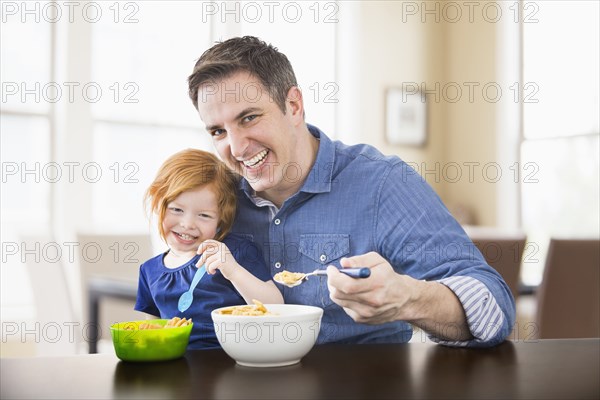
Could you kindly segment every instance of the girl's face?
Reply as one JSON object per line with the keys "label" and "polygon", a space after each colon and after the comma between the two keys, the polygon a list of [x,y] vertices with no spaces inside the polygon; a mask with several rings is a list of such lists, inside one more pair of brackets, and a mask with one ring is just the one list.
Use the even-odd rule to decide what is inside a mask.
{"label": "girl's face", "polygon": [[196,189],[184,192],[168,204],[162,224],[166,241],[173,256],[191,258],[196,254],[199,244],[208,239],[212,239],[216,236],[219,219],[217,197],[210,186],[203,186]]}

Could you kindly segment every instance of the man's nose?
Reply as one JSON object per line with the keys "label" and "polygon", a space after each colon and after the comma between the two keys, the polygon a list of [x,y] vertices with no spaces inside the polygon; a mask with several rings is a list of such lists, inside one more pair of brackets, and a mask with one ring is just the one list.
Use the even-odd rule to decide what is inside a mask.
{"label": "man's nose", "polygon": [[229,143],[231,155],[235,158],[239,159],[243,159],[249,142],[245,135],[237,131],[229,131],[228,134]]}

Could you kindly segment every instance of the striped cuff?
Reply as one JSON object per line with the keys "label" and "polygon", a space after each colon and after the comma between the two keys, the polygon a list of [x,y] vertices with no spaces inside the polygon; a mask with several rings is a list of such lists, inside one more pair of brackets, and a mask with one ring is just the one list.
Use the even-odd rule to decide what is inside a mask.
{"label": "striped cuff", "polygon": [[[446,286],[454,292],[463,306],[470,331],[476,342],[484,342],[492,340],[498,333],[504,324],[504,314],[493,295],[485,285],[475,278],[467,276],[455,276],[453,277],[445,278],[438,281]],[[431,336],[430,339],[438,343],[453,346],[466,346],[473,340],[467,341],[447,341]]]}

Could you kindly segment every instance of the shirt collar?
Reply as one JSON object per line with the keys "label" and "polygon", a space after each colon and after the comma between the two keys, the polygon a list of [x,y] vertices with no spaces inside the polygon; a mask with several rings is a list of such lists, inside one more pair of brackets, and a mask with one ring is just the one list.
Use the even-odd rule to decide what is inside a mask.
{"label": "shirt collar", "polygon": [[[313,125],[307,124],[307,128],[312,135],[319,140],[319,146],[316,159],[306,180],[299,191],[310,193],[321,193],[330,191],[335,157],[335,148],[331,139],[327,136],[319,129]],[[248,198],[256,204],[256,195],[254,190],[244,177],[241,181],[240,186]]]}
{"label": "shirt collar", "polygon": [[325,135],[322,131],[313,125],[307,124],[310,133],[320,141],[316,159],[306,180],[300,190],[309,193],[321,193],[330,191],[335,157],[335,148],[330,138]]}

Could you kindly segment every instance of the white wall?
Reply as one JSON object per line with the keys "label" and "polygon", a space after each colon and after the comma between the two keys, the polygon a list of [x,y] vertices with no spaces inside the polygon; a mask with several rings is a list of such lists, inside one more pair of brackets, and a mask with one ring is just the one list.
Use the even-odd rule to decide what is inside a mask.
{"label": "white wall", "polygon": [[[352,18],[351,23],[345,25],[345,19],[341,20],[338,39],[341,49],[339,67],[339,79],[341,91],[349,94],[340,105],[340,120],[339,138],[349,143],[371,143],[387,154],[397,154],[403,159],[420,165],[424,163],[431,164],[442,159],[445,139],[443,129],[444,111],[443,104],[437,103],[429,104],[428,119],[429,134],[426,145],[422,148],[388,145],[385,140],[385,89],[390,88],[401,88],[403,84],[412,83],[429,85],[442,79],[445,53],[442,24],[423,24],[420,20],[410,19],[403,23],[402,16],[403,4],[399,2],[373,1],[369,2],[343,2],[343,8],[351,4]],[[441,182],[431,182],[438,193],[443,194],[444,188]]]}
{"label": "white wall", "polygon": [[[513,228],[518,220],[518,185],[511,180],[509,168],[517,158],[518,123],[513,123],[519,110],[510,100],[510,77],[506,76],[507,60],[518,70],[517,60],[512,52],[517,51],[517,36],[510,36],[501,43],[507,29],[516,29],[507,17],[491,23],[493,12],[483,15],[474,11],[472,20],[462,5],[463,18],[457,19],[443,6],[444,2],[430,2],[424,10],[422,3],[406,2],[372,1],[368,2],[343,2],[343,9],[351,18],[341,20],[339,27],[339,81],[341,90],[348,94],[339,107],[339,138],[350,143],[366,142],[375,145],[385,153],[397,155],[417,168],[453,212],[464,206],[473,213],[475,223],[486,225],[506,224]],[[390,145],[385,142],[385,89],[391,87],[401,87],[406,84],[416,84],[427,89],[427,143],[421,147]],[[504,96],[497,103],[493,97],[495,87],[501,87]],[[505,178],[495,179],[499,168]],[[505,204],[511,204],[508,214]]]}

